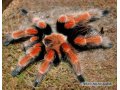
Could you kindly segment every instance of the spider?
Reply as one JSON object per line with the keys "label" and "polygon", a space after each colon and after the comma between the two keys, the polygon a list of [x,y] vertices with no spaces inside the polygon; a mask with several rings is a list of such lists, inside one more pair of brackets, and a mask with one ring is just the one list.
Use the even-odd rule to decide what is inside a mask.
{"label": "spider", "polygon": [[34,82],[34,87],[38,86],[41,82],[47,73],[53,65],[56,66],[58,66],[60,62],[61,58],[63,61],[67,60],[73,69],[75,74],[80,82],[81,83],[85,81],[85,80],[81,71],[80,62],[80,61],[76,53],[76,50],[81,50],[79,51],[86,50],[96,48],[111,48],[112,46],[112,44],[108,37],[104,36],[104,32],[102,27],[100,31],[99,31],[89,25],[89,23],[97,20],[104,16],[105,16],[110,12],[107,10],[103,10],[103,11],[98,13],[101,14],[97,16],[96,13],[86,12],[84,12],[77,16],[73,15],[63,15],[59,16],[56,23],[56,27],[57,33],[54,33],[52,30],[50,25],[44,21],[39,18],[33,18],[32,21],[33,25],[30,27],[24,30],[20,30],[12,32],[12,34],[7,36],[5,41],[4,44],[6,46],[12,43],[22,40],[28,40],[23,43],[24,47],[23,49],[25,52],[25,56],[24,56],[19,60],[17,65],[15,69],[11,73],[13,77],[14,77],[20,74],[26,67],[32,63],[37,60],[42,61],[41,65],[40,66]]}

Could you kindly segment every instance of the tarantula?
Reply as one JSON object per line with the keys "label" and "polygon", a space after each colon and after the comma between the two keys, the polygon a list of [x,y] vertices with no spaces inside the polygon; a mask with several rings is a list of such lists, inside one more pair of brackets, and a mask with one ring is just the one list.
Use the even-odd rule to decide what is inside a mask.
{"label": "tarantula", "polygon": [[33,25],[30,27],[24,30],[22,30],[14,31],[11,35],[7,36],[5,41],[4,44],[6,46],[17,41],[23,40],[23,38],[27,39],[28,40],[23,43],[24,46],[25,56],[24,56],[19,60],[17,65],[15,69],[11,73],[13,77],[17,76],[18,75],[30,64],[37,60],[43,60],[41,65],[40,65],[38,73],[34,82],[34,86],[36,87],[37,85],[41,83],[42,80],[47,73],[53,64],[55,66],[59,65],[60,61],[61,58],[64,62],[64,60],[68,60],[69,63],[72,67],[80,83],[84,82],[85,80],[81,72],[80,61],[77,56],[75,49],[80,50],[80,51],[95,48],[111,48],[112,46],[112,44],[110,40],[102,34],[104,33],[103,28],[99,31],[87,24],[93,21],[95,21],[108,14],[108,10],[104,10],[101,12],[99,12],[99,15],[97,15],[98,13],[97,12],[93,13],[88,11],[89,12],[84,12],[77,16],[71,15],[61,15],[57,20],[56,25],[56,29],[58,33],[54,33],[52,30],[50,25],[44,21],[40,20],[40,18],[33,18],[32,21]]}

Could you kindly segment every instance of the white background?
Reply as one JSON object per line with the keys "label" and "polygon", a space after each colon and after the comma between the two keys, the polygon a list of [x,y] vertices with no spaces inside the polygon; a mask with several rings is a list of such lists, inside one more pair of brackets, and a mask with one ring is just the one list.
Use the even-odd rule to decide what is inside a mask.
{"label": "white background", "polygon": [[117,0],[117,82],[118,86],[117,84],[117,90],[120,90],[120,0]]}

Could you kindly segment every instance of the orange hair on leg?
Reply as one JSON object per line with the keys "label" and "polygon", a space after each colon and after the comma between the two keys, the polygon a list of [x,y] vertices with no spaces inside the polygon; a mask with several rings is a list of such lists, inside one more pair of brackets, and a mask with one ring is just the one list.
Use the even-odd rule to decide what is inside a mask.
{"label": "orange hair on leg", "polygon": [[14,39],[18,39],[25,36],[25,34],[24,30],[17,30],[19,31],[14,31],[12,34],[12,38]]}
{"label": "orange hair on leg", "polygon": [[48,71],[52,65],[52,63],[54,60],[55,54],[54,50],[49,50],[45,56],[44,59],[43,63],[40,65],[38,73],[34,83],[34,87],[35,87],[39,84],[40,84],[45,75]]}
{"label": "orange hair on leg", "polygon": [[74,27],[75,25],[75,20],[73,19],[71,19],[67,22],[66,22],[64,27],[67,29],[70,29]]}
{"label": "orange hair on leg", "polygon": [[44,60],[44,61],[41,65],[39,71],[39,73],[44,74],[48,69],[51,62],[53,62],[55,56],[55,52],[53,50],[49,50],[47,54],[45,55]]}
{"label": "orange hair on leg", "polygon": [[18,65],[21,66],[25,66],[30,59],[31,61],[31,57],[32,58],[29,54],[25,56],[19,61]]}
{"label": "orange hair on leg", "polygon": [[47,24],[43,21],[39,21],[38,24],[39,27],[43,29],[47,27]]}
{"label": "orange hair on leg", "polygon": [[30,38],[30,41],[33,42],[39,39],[39,37],[35,36],[34,36]]}
{"label": "orange hair on leg", "polygon": [[22,57],[22,59],[20,59],[20,61],[18,63],[19,66],[26,66],[27,63],[32,59],[38,56],[41,51],[41,47],[34,47],[36,48],[33,47],[27,50],[27,52],[28,52],[26,56]]}
{"label": "orange hair on leg", "polygon": [[34,35],[38,33],[38,31],[37,30],[33,28],[28,28],[30,29],[22,30],[14,31],[12,34],[13,39],[17,39],[31,35]]}
{"label": "orange hair on leg", "polygon": [[69,44],[65,43],[63,43],[62,46],[63,51],[69,59],[70,62],[76,74],[78,79],[80,82],[84,82],[84,79],[81,73],[80,61],[78,59],[77,54],[76,56],[75,51],[74,53]]}
{"label": "orange hair on leg", "polygon": [[83,22],[88,20],[92,17],[91,16],[89,12],[86,12],[81,14],[77,17],[75,17],[75,21],[76,23],[81,22]]}
{"label": "orange hair on leg", "polygon": [[58,18],[58,22],[63,23],[67,22],[68,18],[66,15],[62,15]]}
{"label": "orange hair on leg", "polygon": [[30,28],[26,30],[25,31],[26,36],[29,35],[34,35],[38,34],[38,31],[37,30],[33,28]]}
{"label": "orange hair on leg", "polygon": [[96,36],[87,37],[86,40],[86,42],[91,44],[100,45],[102,42],[102,37],[100,35],[96,35]]}
{"label": "orange hair on leg", "polygon": [[78,36],[78,38],[77,36],[74,40],[74,43],[78,45],[86,45],[86,41],[85,37]]}
{"label": "orange hair on leg", "polygon": [[73,51],[70,45],[66,43],[63,43],[62,46],[63,50],[67,55],[69,58],[71,63],[75,63],[78,59],[77,56]]}

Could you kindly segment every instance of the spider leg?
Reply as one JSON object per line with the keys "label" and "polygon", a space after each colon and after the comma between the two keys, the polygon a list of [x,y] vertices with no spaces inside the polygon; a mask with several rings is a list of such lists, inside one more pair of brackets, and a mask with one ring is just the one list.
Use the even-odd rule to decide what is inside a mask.
{"label": "spider leg", "polygon": [[20,40],[18,39],[29,37],[27,36],[32,36],[38,34],[38,31],[36,29],[32,28],[29,28],[25,30],[19,30],[15,31],[10,35],[6,37],[6,41],[4,43],[5,46],[9,45],[9,44],[14,42],[15,41]]}
{"label": "spider leg", "polygon": [[49,50],[46,54],[44,58],[44,60],[40,66],[39,69],[37,76],[34,83],[34,87],[35,87],[39,84],[40,84],[44,77],[47,73],[53,64],[55,57],[56,57],[55,52],[54,50]]}
{"label": "spider leg", "polygon": [[20,39],[21,39],[33,36],[38,36],[40,40],[41,39],[44,37],[44,34],[48,34],[47,35],[51,33],[52,31],[51,27],[50,26],[50,25],[45,22],[41,20],[41,21],[36,22],[32,27],[24,30],[19,30],[15,31],[10,35],[7,36],[5,41],[4,44],[5,46],[9,45],[9,44],[14,42],[15,41],[20,41]]}
{"label": "spider leg", "polygon": [[35,44],[39,42],[40,42],[40,40],[38,36],[32,36],[31,38],[23,43],[23,49],[21,50],[26,51]]}
{"label": "spider leg", "polygon": [[[58,32],[63,33],[67,30],[70,29],[71,29],[79,23],[83,23],[92,22],[100,19],[100,18],[109,14],[109,10],[104,10],[102,11],[98,10],[94,11],[92,10],[90,11],[84,12],[77,16],[74,16],[70,15],[72,16],[68,15],[62,15],[58,18],[57,23],[57,28]],[[61,30],[61,29],[65,29],[66,30]]]}
{"label": "spider leg", "polygon": [[92,48],[99,47],[100,47],[100,46],[102,43],[102,37],[100,35],[96,35],[96,36],[87,37],[81,36],[79,36],[74,39],[74,43],[79,46],[83,48],[86,47]]}
{"label": "spider leg", "polygon": [[[87,23],[87,22],[92,22],[100,19],[102,16],[106,16],[107,14],[109,14],[109,11],[108,10],[99,11],[100,12],[96,11],[96,12],[93,12],[91,11],[91,12],[88,11],[88,12],[81,13],[80,15],[77,16],[73,16],[73,17],[69,18],[69,16],[66,17],[67,18],[67,22],[65,22],[64,20],[66,20],[66,19],[63,19],[63,21],[62,22],[65,22],[65,26],[64,26],[66,29],[70,29],[77,25],[78,23]],[[60,20],[61,20],[61,17]],[[99,15],[100,14],[100,15]],[[65,18],[65,17],[64,17]]]}
{"label": "spider leg", "polygon": [[[30,64],[34,61],[35,61],[37,57],[38,57],[43,54],[41,46],[41,44],[39,43],[35,44],[34,46],[27,50],[26,55],[22,57],[19,61],[17,66],[16,67],[12,72],[13,73],[11,73],[13,77],[14,77],[20,74],[22,70],[23,70]],[[42,57],[43,56],[41,56],[41,57]]]}
{"label": "spider leg", "polygon": [[81,71],[80,62],[78,59],[77,54],[76,56],[75,51],[74,53],[71,47],[68,43],[63,43],[61,46],[61,47],[63,51],[69,59],[70,63],[72,66],[74,71],[77,76],[78,79],[81,83],[85,81],[83,76],[82,75]]}
{"label": "spider leg", "polygon": [[75,22],[77,23],[81,22],[85,22],[89,20],[90,18],[91,20],[91,16],[89,12],[85,12],[81,14],[74,18]]}
{"label": "spider leg", "polygon": [[[71,29],[79,23],[82,23],[90,19],[91,18],[91,14],[90,16],[89,12],[84,12],[86,13],[83,13],[76,17],[74,16],[62,15],[58,18],[57,23],[57,27],[59,28],[57,28],[60,33],[59,27],[61,26],[68,31],[68,29]],[[62,32],[62,31],[61,30],[61,32]]]}
{"label": "spider leg", "polygon": [[74,39],[74,43],[79,46],[85,48],[83,47],[92,48],[96,48],[100,47],[107,48],[111,48],[112,47],[112,43],[110,41],[107,37],[104,37],[98,34],[99,35],[95,35],[87,37],[79,36]]}
{"label": "spider leg", "polygon": [[42,31],[44,34],[48,35],[52,33],[52,30],[49,24],[44,21],[41,20],[37,22],[36,21],[35,25],[33,25],[38,31]]}
{"label": "spider leg", "polygon": [[71,28],[72,29],[75,25],[75,21],[73,17],[70,17],[66,15],[61,15],[58,19],[56,25],[57,23],[56,27],[58,32],[64,34],[64,35],[68,35],[68,34]]}
{"label": "spider leg", "polygon": [[89,11],[82,13],[76,17],[75,16],[75,21],[76,23],[85,22],[93,22],[100,19],[100,18],[109,14],[109,10],[92,10],[90,11]]}
{"label": "spider leg", "polygon": [[72,17],[65,15],[60,16],[57,21],[57,25],[55,26],[57,26],[57,30],[58,32],[63,34],[66,35],[71,35],[72,33],[77,31],[77,32],[82,30],[83,33],[87,31],[84,30],[89,30],[87,29],[91,27],[88,25],[86,27],[86,23],[83,23],[83,21],[87,20],[89,16],[90,19],[89,13],[88,12],[86,13],[81,14],[78,18],[74,17]]}

